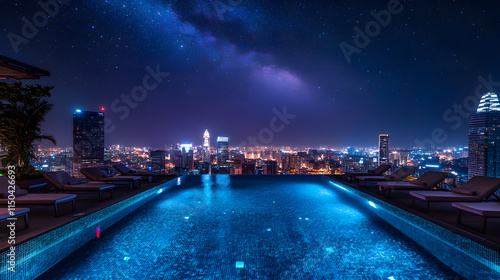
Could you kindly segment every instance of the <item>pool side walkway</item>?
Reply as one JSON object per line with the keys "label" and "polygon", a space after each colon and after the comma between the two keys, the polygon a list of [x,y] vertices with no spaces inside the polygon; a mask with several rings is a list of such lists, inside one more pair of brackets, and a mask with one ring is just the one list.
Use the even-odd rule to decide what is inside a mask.
{"label": "pool side walkway", "polygon": [[[124,185],[117,185],[113,191],[113,197],[109,199],[110,195],[109,191],[103,191],[101,201],[99,201],[97,192],[73,192],[78,196],[75,200],[75,211],[71,212],[71,203],[65,203],[58,206],[59,210],[59,217],[54,217],[54,206],[35,205],[27,206],[19,206],[19,208],[30,208],[29,217],[29,227],[25,228],[23,219],[19,217],[16,223],[16,245],[32,239],[43,234],[83,217],[112,205],[178,177],[177,175],[161,175],[155,177],[154,182],[141,181],[140,187],[135,186],[133,190],[130,189],[128,183]],[[0,223],[0,252],[5,250],[11,246],[8,242],[7,221]],[[73,193],[68,190],[68,194]],[[55,193],[54,191],[49,193]]]}
{"label": "pool side walkway", "polygon": [[461,221],[462,225],[457,223],[457,209],[451,206],[451,202],[430,203],[430,212],[426,212],[426,206],[425,202],[419,200],[415,200],[415,208],[412,208],[412,201],[408,190],[394,191],[389,195],[379,193],[377,183],[375,182],[369,182],[366,187],[362,186],[358,187],[356,181],[348,182],[343,175],[326,175],[328,178],[336,180],[355,189],[368,194],[410,213],[434,223],[453,232],[468,238],[493,250],[500,252],[500,219],[492,218],[488,219],[487,224],[487,228],[485,233],[481,233],[482,227],[482,217],[475,215],[463,212]]}

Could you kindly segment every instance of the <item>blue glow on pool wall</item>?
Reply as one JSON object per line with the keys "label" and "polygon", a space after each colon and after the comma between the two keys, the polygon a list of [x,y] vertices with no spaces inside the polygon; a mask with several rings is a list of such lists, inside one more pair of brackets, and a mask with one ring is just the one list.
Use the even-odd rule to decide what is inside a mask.
{"label": "blue glow on pool wall", "polygon": [[[243,177],[211,175],[182,177],[183,188],[173,188],[175,195],[161,195],[131,214],[114,226],[106,229],[106,238],[89,243],[50,270],[42,279],[76,279],[92,277],[112,277],[120,274],[123,278],[137,279],[145,275],[153,279],[215,279],[216,275],[226,279],[240,278],[245,279],[287,279],[287,275],[293,275],[300,279],[388,279],[392,276],[398,279],[453,279],[456,275],[425,252],[391,231],[379,221],[374,221],[378,216],[364,214],[362,204],[368,204],[368,200],[346,202],[347,196],[340,194],[349,189],[339,184],[331,186],[319,177],[300,177],[259,180],[248,180]],[[404,261],[394,262],[394,255]]]}
{"label": "blue glow on pool wall", "polygon": [[330,184],[331,184],[339,188],[345,190],[343,191],[347,191],[349,190],[344,187],[338,184],[331,181],[330,180]]}

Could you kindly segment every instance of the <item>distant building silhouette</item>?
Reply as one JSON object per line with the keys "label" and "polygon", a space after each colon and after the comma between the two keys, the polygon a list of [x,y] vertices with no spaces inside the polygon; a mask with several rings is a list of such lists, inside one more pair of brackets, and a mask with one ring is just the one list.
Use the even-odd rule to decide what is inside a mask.
{"label": "distant building silhouette", "polygon": [[192,172],[194,169],[194,154],[192,144],[181,144],[180,147],[181,147],[182,157],[182,168],[186,169],[188,173],[189,172]]}
{"label": "distant building silhouette", "polygon": [[151,166],[151,170],[152,172],[161,174],[165,174],[165,169],[166,161],[165,159],[166,155],[166,151],[164,150],[155,150],[150,152]]}
{"label": "distant building silhouette", "polygon": [[211,174],[211,163],[209,162],[199,162],[198,164],[198,168],[199,174]]}
{"label": "distant building silhouette", "polygon": [[271,160],[267,160],[263,168],[263,174],[273,175],[278,174],[278,165],[276,161]]}
{"label": "distant building silhouette", "polygon": [[81,168],[101,166],[104,162],[104,112],[96,112],[76,110],[73,116],[73,175],[76,177],[84,177],[79,172]]}
{"label": "distant building silhouette", "polygon": [[173,165],[175,170],[176,169],[181,169],[182,167],[182,152],[181,148],[179,144],[176,144],[169,152],[170,157],[170,161]]}
{"label": "distant building silhouette", "polygon": [[219,174],[230,174],[230,166],[228,162],[229,158],[229,143],[228,145],[229,138],[227,137],[218,137],[217,140],[217,169]]}
{"label": "distant building silhouette", "polygon": [[248,161],[243,163],[242,164],[242,174],[244,175],[248,175],[255,174],[256,172],[256,166],[255,161],[251,160]]}
{"label": "distant building silhouette", "polygon": [[283,153],[282,158],[282,165],[283,173],[287,174],[290,173],[294,173],[298,167],[300,167],[298,159],[298,156],[295,154],[287,153]]}
{"label": "distant building silhouette", "polygon": [[217,161],[219,165],[224,165],[226,164],[228,159],[229,159],[229,152],[228,137],[218,137],[217,140]]}
{"label": "distant building silhouette", "polygon": [[210,149],[210,135],[208,131],[208,129],[206,129],[203,136],[203,140],[202,157],[203,162],[211,162]]}
{"label": "distant building silhouette", "polygon": [[500,103],[498,97],[495,93],[485,93],[481,99],[476,114],[471,114],[469,121],[469,167],[468,174],[469,178],[477,176],[500,177]]}
{"label": "distant building silhouette", "polygon": [[379,137],[379,159],[378,163],[379,165],[384,164],[390,164],[389,161],[389,145],[390,143],[388,134],[380,134]]}

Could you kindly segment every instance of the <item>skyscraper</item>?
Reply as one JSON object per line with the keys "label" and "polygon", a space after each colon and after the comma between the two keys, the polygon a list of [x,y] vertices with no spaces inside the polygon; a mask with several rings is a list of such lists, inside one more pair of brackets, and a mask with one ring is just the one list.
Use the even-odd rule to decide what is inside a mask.
{"label": "skyscraper", "polygon": [[104,113],[100,112],[96,112],[76,110],[73,116],[73,175],[76,177],[83,177],[79,172],[81,168],[98,166],[104,164]]}
{"label": "skyscraper", "polygon": [[164,174],[165,174],[165,166],[166,162],[165,159],[166,155],[166,151],[164,150],[153,150],[155,151],[150,151],[151,167],[151,171],[155,173]]}
{"label": "skyscraper", "polygon": [[194,157],[193,148],[192,144],[181,144],[180,146],[182,154],[182,168],[186,169],[188,172],[192,172],[194,168]]}
{"label": "skyscraper", "polygon": [[179,144],[176,144],[170,151],[170,161],[173,165],[176,170],[180,170],[182,167],[182,150]]}
{"label": "skyscraper", "polygon": [[217,161],[218,165],[224,165],[226,164],[228,159],[229,159],[228,137],[218,137],[217,140]]}
{"label": "skyscraper", "polygon": [[468,172],[469,178],[476,176],[500,177],[500,103],[498,97],[495,93],[485,93],[481,99],[476,114],[471,114],[469,121],[469,168]]}
{"label": "skyscraper", "polygon": [[203,162],[211,162],[210,153],[210,133],[209,135],[208,129],[206,129],[203,136],[203,141],[202,158]]}
{"label": "skyscraper", "polygon": [[271,160],[267,160],[265,163],[264,168],[264,174],[272,175],[277,174],[278,174],[278,166],[276,161]]}
{"label": "skyscraper", "polygon": [[228,162],[229,158],[229,154],[228,137],[218,137],[217,140],[217,172],[220,174],[230,174],[230,166]]}
{"label": "skyscraper", "polygon": [[245,175],[255,174],[256,172],[256,164],[254,160],[249,160],[246,162],[242,163],[242,174]]}
{"label": "skyscraper", "polygon": [[379,165],[384,164],[389,164],[389,135],[387,134],[380,134],[379,137]]}

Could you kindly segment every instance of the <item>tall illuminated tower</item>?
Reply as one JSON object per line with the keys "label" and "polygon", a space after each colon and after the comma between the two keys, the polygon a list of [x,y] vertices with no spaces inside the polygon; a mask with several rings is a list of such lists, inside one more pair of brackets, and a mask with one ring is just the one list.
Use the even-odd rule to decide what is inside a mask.
{"label": "tall illuminated tower", "polygon": [[389,164],[389,135],[387,134],[380,134],[379,137],[379,165],[385,164]]}
{"label": "tall illuminated tower", "polygon": [[95,112],[76,110],[73,116],[73,175],[76,177],[83,177],[79,172],[81,168],[88,167],[94,167],[102,165],[104,162],[104,113],[100,112]]}
{"label": "tall illuminated tower", "polygon": [[477,176],[500,177],[500,102],[496,93],[485,93],[481,99],[476,114],[471,114],[469,121],[469,161],[468,159],[469,169],[468,174],[470,178]]}
{"label": "tall illuminated tower", "polygon": [[203,162],[209,162],[211,161],[210,156],[210,135],[208,131],[208,129],[206,129],[203,136],[203,145],[202,156]]}
{"label": "tall illuminated tower", "polygon": [[227,164],[227,160],[229,160],[229,154],[228,137],[218,137],[217,140],[217,161],[219,166],[221,165],[225,165]]}

